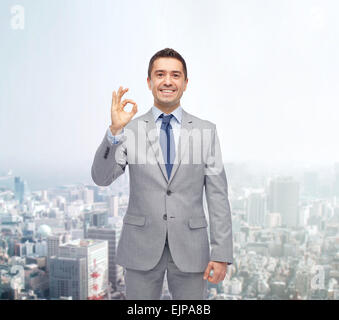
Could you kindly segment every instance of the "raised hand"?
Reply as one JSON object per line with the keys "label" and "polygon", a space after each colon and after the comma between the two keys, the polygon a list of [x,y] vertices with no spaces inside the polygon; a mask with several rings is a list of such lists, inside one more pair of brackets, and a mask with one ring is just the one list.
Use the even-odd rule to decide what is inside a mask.
{"label": "raised hand", "polygon": [[[128,88],[124,89],[121,85],[117,93],[114,90],[113,93],[111,111],[111,122],[110,129],[113,135],[119,134],[125,125],[130,122],[133,117],[137,112],[137,105],[134,101],[130,99],[126,99],[121,102],[122,96],[129,90]],[[133,109],[129,112],[125,112],[124,107],[129,103],[133,104]]]}

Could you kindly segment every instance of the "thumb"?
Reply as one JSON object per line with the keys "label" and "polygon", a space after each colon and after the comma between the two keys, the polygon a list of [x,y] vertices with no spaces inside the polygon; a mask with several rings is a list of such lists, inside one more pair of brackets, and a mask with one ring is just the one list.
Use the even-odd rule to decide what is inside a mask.
{"label": "thumb", "polygon": [[132,119],[137,112],[138,111],[137,106],[137,104],[134,104],[132,109],[129,113],[129,121]]}
{"label": "thumb", "polygon": [[132,110],[132,116],[134,116],[137,112],[138,111],[137,104],[134,104]]}

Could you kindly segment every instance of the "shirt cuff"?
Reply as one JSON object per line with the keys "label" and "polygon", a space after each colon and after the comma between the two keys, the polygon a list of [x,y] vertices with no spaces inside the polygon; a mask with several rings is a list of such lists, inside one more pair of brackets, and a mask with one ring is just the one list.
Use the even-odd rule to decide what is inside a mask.
{"label": "shirt cuff", "polygon": [[117,135],[113,135],[109,127],[107,130],[107,137],[108,141],[112,144],[118,144],[122,137],[124,133],[124,127],[121,132],[121,133]]}

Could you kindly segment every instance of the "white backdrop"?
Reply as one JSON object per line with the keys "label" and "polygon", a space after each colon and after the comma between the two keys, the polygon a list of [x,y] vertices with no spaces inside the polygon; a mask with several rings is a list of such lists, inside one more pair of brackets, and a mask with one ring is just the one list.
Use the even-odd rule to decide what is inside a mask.
{"label": "white backdrop", "polygon": [[[185,58],[188,69],[188,86],[182,100],[183,108],[197,116],[216,123],[221,142],[224,162],[255,161],[267,163],[303,162],[313,164],[330,164],[339,159],[337,118],[338,120],[339,82],[338,1],[293,0],[275,1],[253,0],[220,1],[174,0],[119,1],[107,0],[0,0],[0,174],[12,168],[14,174],[38,181],[51,181],[56,178],[65,181],[90,180],[90,168],[94,154],[109,124],[112,91],[121,85],[131,88],[126,96],[138,102],[139,114],[146,112],[152,106],[153,98],[146,84],[148,61],[155,52],[166,47],[174,48]],[[13,5],[21,5],[24,10],[24,29],[13,29]]]}

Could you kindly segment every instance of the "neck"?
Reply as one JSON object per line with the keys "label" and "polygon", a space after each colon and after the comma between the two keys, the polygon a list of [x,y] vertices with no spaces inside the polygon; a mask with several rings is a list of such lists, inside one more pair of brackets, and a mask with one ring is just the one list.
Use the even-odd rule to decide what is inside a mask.
{"label": "neck", "polygon": [[167,105],[165,105],[154,102],[154,105],[163,112],[167,114],[169,114],[174,111],[174,110],[180,106],[180,102],[179,102],[176,104],[171,106]]}

